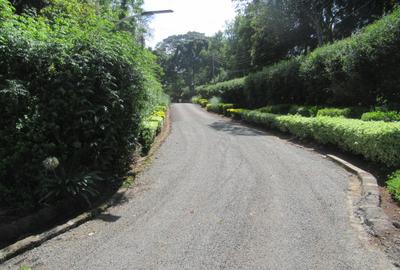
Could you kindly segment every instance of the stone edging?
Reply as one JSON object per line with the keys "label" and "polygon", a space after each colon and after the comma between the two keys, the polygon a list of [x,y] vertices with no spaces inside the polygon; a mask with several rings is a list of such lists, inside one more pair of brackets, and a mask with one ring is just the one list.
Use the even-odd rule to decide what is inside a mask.
{"label": "stone edging", "polygon": [[361,183],[361,199],[358,206],[359,213],[363,223],[365,225],[369,228],[369,232],[375,236],[379,237],[384,236],[386,231],[395,229],[393,225],[388,217],[380,206],[380,196],[379,187],[376,178],[371,174],[357,167],[352,164],[337,157],[333,155],[327,155],[328,158],[343,167],[347,170],[357,175]]}
{"label": "stone edging", "polygon": [[[120,201],[129,189],[125,187],[121,187],[107,202],[96,208],[88,211],[72,219],[65,223],[38,235],[33,235],[25,238],[0,250],[0,264],[24,252],[40,245],[46,241],[51,239],[76,227],[92,219]],[[139,169],[133,170],[137,174],[143,171],[151,160],[156,151],[169,134],[171,126],[170,123],[170,110],[168,110],[164,127],[156,139],[148,156],[147,156],[140,161]]]}

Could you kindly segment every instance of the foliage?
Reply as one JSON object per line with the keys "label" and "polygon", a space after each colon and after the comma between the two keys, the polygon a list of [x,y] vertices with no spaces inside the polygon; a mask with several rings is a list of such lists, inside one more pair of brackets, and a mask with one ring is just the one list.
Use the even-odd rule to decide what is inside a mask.
{"label": "foliage", "polygon": [[400,202],[400,170],[394,172],[389,178],[386,183],[387,185],[388,190],[393,196],[396,200]]}
{"label": "foliage", "polygon": [[209,102],[208,99],[204,99],[199,97],[194,97],[196,98],[192,98],[192,102],[195,104],[199,104],[202,107],[206,107]]}
{"label": "foliage", "polygon": [[232,109],[236,106],[234,104],[220,103],[208,103],[206,107],[207,111],[210,111],[228,116],[228,109]]}
{"label": "foliage", "polygon": [[295,115],[278,115],[269,113],[265,113],[255,110],[241,110],[240,115],[243,120],[253,123],[260,124],[268,128],[278,129],[285,132],[289,132],[297,137],[314,139],[323,144],[332,144],[344,150],[359,154],[370,160],[380,162],[390,167],[400,166],[400,123],[366,122],[361,120],[330,117],[320,117],[312,118]]}
{"label": "foliage", "polygon": [[239,119],[242,117],[240,117],[241,115],[244,111],[245,110],[240,108],[234,109],[236,108],[230,108],[232,109],[227,109],[227,115],[233,117],[235,119]]}
{"label": "foliage", "polygon": [[[114,22],[119,16],[110,10],[105,10],[99,16],[95,6],[75,0],[69,1],[55,0],[38,15],[15,15],[8,1],[0,0],[0,110],[1,116],[0,145],[0,180],[1,204],[11,205],[20,204],[33,205],[45,199],[47,203],[60,198],[79,196],[88,196],[100,181],[94,174],[106,178],[123,172],[130,162],[132,152],[138,136],[141,119],[157,104],[166,100],[157,78],[159,71],[155,63],[155,57],[148,51],[141,48],[129,32],[115,30]],[[42,162],[50,157],[56,157],[60,162],[55,174],[49,173],[43,166]]]}
{"label": "foliage", "polygon": [[241,78],[232,80],[218,83],[213,85],[203,86],[196,88],[196,93],[201,96],[205,98],[210,98],[216,96],[221,98],[223,102],[235,103],[240,105],[244,103],[245,98],[244,89],[244,78]]}
{"label": "foliage", "polygon": [[157,47],[155,52],[159,57],[159,63],[164,69],[164,84],[173,99],[177,101],[184,96],[184,89],[187,88],[190,93],[189,97],[194,95],[194,90],[203,59],[201,56],[202,51],[208,47],[209,43],[208,39],[206,38],[204,34],[196,32],[188,32],[188,34],[171,36],[162,41]]}
{"label": "foliage", "polygon": [[350,118],[350,113],[351,112],[349,108],[325,108],[318,110],[317,115],[318,116],[338,117]]}
{"label": "foliage", "polygon": [[[366,107],[388,103],[400,103],[400,81],[399,72],[400,52],[397,47],[400,42],[400,8],[397,8],[393,13],[372,24],[351,37],[317,49],[305,56],[292,58],[267,67],[258,72],[249,74],[244,80],[244,87],[240,90],[246,96],[242,101],[233,100],[229,95],[222,101],[236,103],[243,107],[254,108],[260,107],[270,104],[300,104]],[[222,97],[230,88],[220,86],[233,84],[234,80],[198,88],[198,93],[207,93],[207,89],[212,89]],[[363,111],[355,113],[361,115]]]}
{"label": "foliage", "polygon": [[140,126],[139,141],[142,146],[142,154],[145,155],[149,152],[157,134],[160,132],[165,120],[167,107],[165,106],[157,106],[153,112],[147,117],[143,120]]}
{"label": "foliage", "polygon": [[400,121],[400,115],[398,112],[394,111],[382,112],[384,111],[375,111],[373,112],[369,112],[362,114],[361,119],[364,121],[383,121],[387,122]]}

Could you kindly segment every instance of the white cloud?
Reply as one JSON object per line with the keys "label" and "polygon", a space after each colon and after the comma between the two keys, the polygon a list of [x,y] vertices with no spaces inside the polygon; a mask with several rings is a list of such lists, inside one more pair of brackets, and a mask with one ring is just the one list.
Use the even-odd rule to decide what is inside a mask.
{"label": "white cloud", "polygon": [[232,20],[235,15],[235,11],[234,6],[231,0],[145,0],[144,10],[157,10],[172,9],[175,13],[165,14],[159,14],[154,16],[150,24],[153,37],[148,39],[146,44],[153,47],[159,42],[171,35],[182,34],[186,33],[189,31],[195,31],[211,35],[220,30],[224,29],[226,22]]}

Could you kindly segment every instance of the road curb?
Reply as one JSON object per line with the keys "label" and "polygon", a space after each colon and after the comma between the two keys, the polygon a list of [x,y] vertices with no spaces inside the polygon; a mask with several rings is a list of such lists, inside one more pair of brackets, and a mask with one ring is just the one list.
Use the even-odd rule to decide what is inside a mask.
{"label": "road curb", "polygon": [[[29,236],[23,239],[0,250],[0,264],[26,251],[41,245],[41,244],[78,226],[92,219],[120,201],[125,195],[129,188],[125,187],[121,187],[111,198],[100,206],[94,209],[85,212],[61,225],[54,227],[54,228],[40,234]],[[167,112],[167,116],[164,127],[155,141],[148,155],[141,160],[142,166],[138,169],[134,170],[134,173],[137,174],[143,171],[151,160],[156,151],[167,137],[171,129],[169,110]]]}
{"label": "road curb", "polygon": [[385,237],[388,231],[395,229],[393,224],[380,206],[381,202],[379,187],[377,183],[377,179],[371,174],[359,168],[348,162],[333,155],[327,155],[327,157],[344,168],[357,176],[361,183],[361,199],[358,203],[358,211],[357,211],[361,218],[364,225],[368,227],[369,231],[373,236],[380,237]]}

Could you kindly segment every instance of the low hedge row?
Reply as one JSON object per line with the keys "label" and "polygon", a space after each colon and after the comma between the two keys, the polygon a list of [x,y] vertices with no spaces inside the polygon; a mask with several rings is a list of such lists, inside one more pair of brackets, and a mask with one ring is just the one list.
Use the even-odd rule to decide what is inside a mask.
{"label": "low hedge row", "polygon": [[400,41],[400,7],[390,14],[386,16],[351,37],[317,49],[306,56],[297,57],[282,61],[274,65],[266,67],[261,71],[251,74],[245,78],[228,81],[212,85],[198,87],[196,92],[204,97],[219,96],[224,102],[237,104],[242,107],[256,108],[271,104],[318,104],[332,106],[372,106],[381,101],[389,101],[395,103],[400,103],[400,67],[400,51],[398,45]]}
{"label": "low hedge row", "polygon": [[384,112],[380,111],[377,111],[373,112],[367,112],[362,115],[361,118],[364,121],[380,121],[391,122],[400,121],[400,114],[395,111]]}
{"label": "low hedge row", "polygon": [[206,107],[206,106],[208,103],[208,99],[206,99],[199,97],[193,97],[192,99],[192,103],[200,105],[202,107]]}
{"label": "low hedge row", "polygon": [[400,123],[370,122],[366,122],[361,120],[330,117],[318,117],[312,118],[295,115],[285,115],[285,116],[267,113],[263,113],[256,110],[242,110],[237,113],[244,120],[251,123],[260,124],[268,128],[273,128],[278,129],[284,132],[289,132],[299,138],[311,138],[323,144],[330,144],[335,145],[344,150],[364,156],[366,159],[379,162],[391,167],[400,166]]}
{"label": "low hedge row", "polygon": [[166,106],[157,106],[152,114],[146,118],[141,122],[139,136],[139,142],[142,146],[142,154],[145,155],[149,152],[157,134],[160,132],[165,120],[167,108]]}
{"label": "low hedge row", "polygon": [[226,110],[234,108],[235,106],[234,104],[224,103],[208,103],[206,107],[207,111],[215,112],[216,113],[223,114],[227,116],[228,116],[228,111]]}
{"label": "low hedge row", "polygon": [[391,175],[386,183],[387,185],[388,190],[393,196],[396,200],[400,202],[400,170],[398,170]]}

